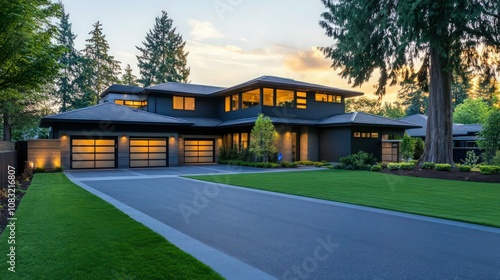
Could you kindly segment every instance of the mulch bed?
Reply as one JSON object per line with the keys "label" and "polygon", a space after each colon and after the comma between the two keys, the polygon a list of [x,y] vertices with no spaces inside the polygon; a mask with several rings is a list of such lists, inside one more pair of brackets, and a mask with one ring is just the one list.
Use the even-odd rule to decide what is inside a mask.
{"label": "mulch bed", "polygon": [[380,172],[387,174],[391,174],[404,176],[417,177],[430,178],[452,180],[479,182],[500,183],[500,174],[488,175],[484,175],[479,172],[461,172],[457,170],[447,171],[440,171],[423,169],[405,170],[394,170],[384,169]]}
{"label": "mulch bed", "polygon": [[[7,226],[8,222],[7,218],[12,218],[9,214],[8,207],[8,197],[6,196],[7,192],[7,186],[1,188],[0,195],[0,235],[4,230]],[[31,179],[28,181],[24,181],[21,185],[16,188],[16,195],[15,208],[17,211],[17,209],[22,198],[25,194],[27,190],[31,183]]]}

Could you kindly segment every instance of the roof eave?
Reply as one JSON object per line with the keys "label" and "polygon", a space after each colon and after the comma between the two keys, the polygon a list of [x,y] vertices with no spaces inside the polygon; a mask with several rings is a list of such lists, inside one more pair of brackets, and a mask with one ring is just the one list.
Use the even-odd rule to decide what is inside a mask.
{"label": "roof eave", "polygon": [[167,123],[147,122],[123,121],[101,120],[83,120],[61,119],[49,119],[43,118],[40,123],[40,127],[42,127],[47,128],[52,126],[52,124],[57,123],[77,123],[81,124],[96,123],[109,122],[113,124],[130,124],[139,125],[160,126],[186,126],[184,127],[192,126],[195,124],[193,123]]}

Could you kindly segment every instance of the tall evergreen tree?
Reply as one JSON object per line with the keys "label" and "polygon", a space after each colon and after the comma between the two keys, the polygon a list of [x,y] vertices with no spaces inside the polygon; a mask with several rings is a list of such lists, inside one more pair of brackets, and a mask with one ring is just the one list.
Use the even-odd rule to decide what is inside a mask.
{"label": "tall evergreen tree", "polygon": [[99,94],[103,92],[107,87],[114,83],[119,81],[118,75],[121,71],[119,64],[120,62],[115,60],[113,56],[109,55],[109,45],[102,30],[102,24],[98,21],[93,25],[94,29],[88,34],[92,36],[86,40],[87,44],[83,52],[86,60],[84,64],[86,69],[82,69],[86,76],[83,80],[87,82],[91,85],[89,90],[85,92],[84,99],[91,103],[87,105],[94,105],[98,103],[99,99]]}
{"label": "tall evergreen tree", "polygon": [[137,58],[141,76],[139,82],[145,86],[169,82],[188,82],[190,71],[186,61],[188,53],[184,51],[185,43],[180,35],[173,26],[173,20],[169,18],[167,12],[162,11],[162,16],[155,18],[155,24],[152,30],[149,30],[143,43],[143,47],[135,47],[142,53]]}
{"label": "tall evergreen tree", "polygon": [[72,31],[70,22],[69,21],[69,14],[65,13],[63,6],[61,21],[58,26],[59,34],[57,39],[57,43],[65,48],[64,52],[59,61],[60,67],[60,76],[56,83],[56,95],[61,106],[60,108],[60,112],[64,112],[69,110],[72,108],[75,101],[76,90],[75,85],[75,80],[77,76],[78,65],[80,54],[74,47],[74,40],[76,36]]}
{"label": "tall evergreen tree", "polygon": [[137,79],[137,77],[132,73],[132,69],[129,63],[127,66],[124,70],[125,71],[123,75],[122,76],[122,83],[126,85],[134,86],[138,86]]}
{"label": "tall evergreen tree", "polygon": [[326,30],[326,35],[334,39],[333,45],[321,48],[325,56],[333,61],[332,67],[341,69],[340,75],[351,80],[356,87],[368,81],[375,69],[381,70],[376,93],[380,96],[384,95],[388,83],[394,84],[414,74],[413,67],[420,63],[423,69],[429,66],[429,101],[425,151],[422,157],[423,161],[453,164],[452,141],[452,92],[451,88],[453,71],[461,72],[465,69],[479,65],[493,69],[492,64],[486,65],[480,62],[492,54],[498,54],[500,47],[500,2],[496,0],[424,0],[420,1],[406,0],[321,0],[328,11],[322,14],[321,27]]}

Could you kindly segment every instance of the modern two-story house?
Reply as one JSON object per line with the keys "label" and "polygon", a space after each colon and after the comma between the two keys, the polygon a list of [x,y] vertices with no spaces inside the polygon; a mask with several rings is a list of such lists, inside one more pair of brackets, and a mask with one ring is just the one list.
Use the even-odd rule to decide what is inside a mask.
{"label": "modern two-story house", "polygon": [[363,113],[345,113],[345,99],[362,95],[364,93],[277,77],[264,76],[228,88],[172,82],[143,88],[131,86],[113,85],[101,94],[101,100],[99,105],[49,116],[42,119],[41,127],[51,127],[51,138],[61,140],[61,166],[66,169],[95,168],[162,167],[216,162],[220,146],[231,146],[240,149],[248,147],[252,140],[250,133],[257,117],[261,113],[271,118],[279,135],[278,149],[283,155],[283,160],[290,161],[305,160],[338,162],[339,158],[361,150],[374,154],[380,161],[384,160],[382,148],[383,142],[395,135],[403,136],[405,129],[420,127],[414,124]]}

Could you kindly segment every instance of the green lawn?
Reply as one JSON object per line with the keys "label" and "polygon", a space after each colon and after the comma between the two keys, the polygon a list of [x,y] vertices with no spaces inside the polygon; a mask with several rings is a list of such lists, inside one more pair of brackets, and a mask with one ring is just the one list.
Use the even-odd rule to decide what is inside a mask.
{"label": "green lawn", "polygon": [[349,203],[449,219],[500,227],[500,184],[467,182],[398,176],[379,173],[362,171],[324,170],[320,171],[289,172],[254,174],[195,176],[191,178],[258,189]]}
{"label": "green lawn", "polygon": [[9,232],[8,227],[0,238],[0,252],[1,256],[0,269],[0,279],[223,279],[217,273],[191,256],[185,253],[151,230],[127,216],[106,202],[73,184],[61,173],[36,175],[16,214],[16,273],[8,272],[7,255],[8,249],[7,239]]}

